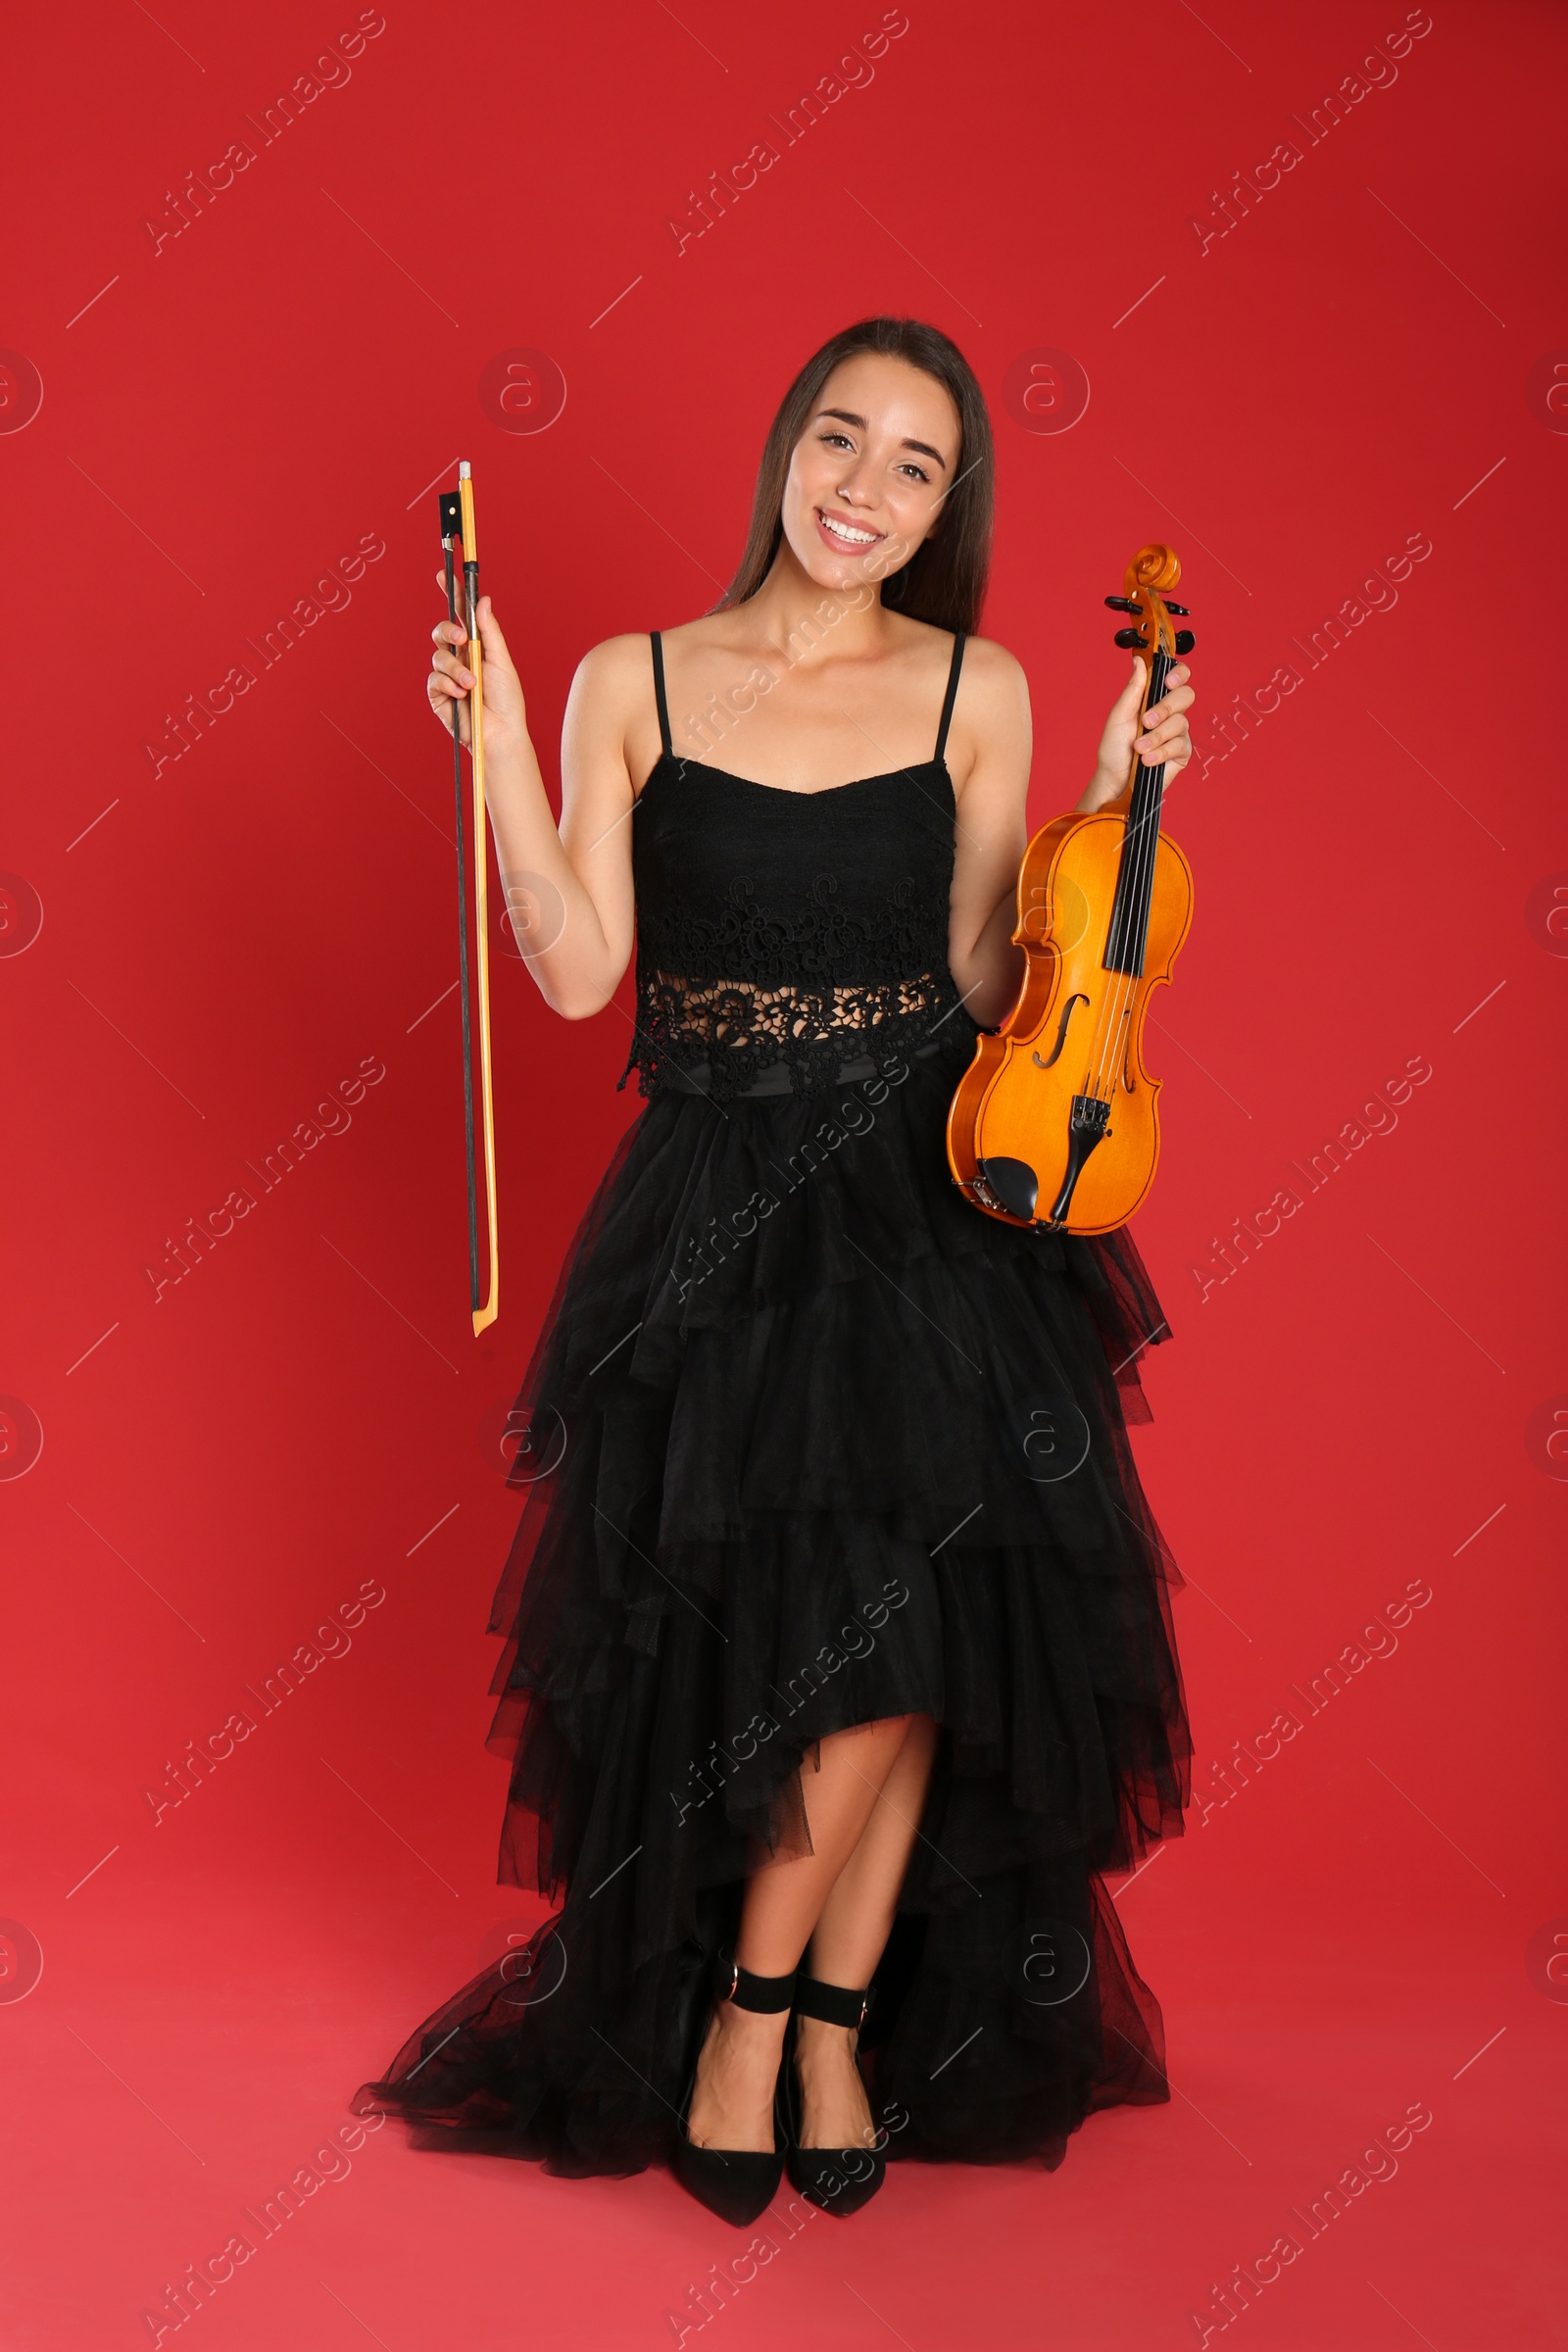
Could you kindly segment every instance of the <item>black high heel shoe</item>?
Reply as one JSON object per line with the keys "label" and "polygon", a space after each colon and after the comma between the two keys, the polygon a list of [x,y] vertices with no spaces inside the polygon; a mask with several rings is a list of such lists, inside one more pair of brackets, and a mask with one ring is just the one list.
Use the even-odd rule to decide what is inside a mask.
{"label": "black high heel shoe", "polygon": [[804,1975],[798,1980],[781,2076],[788,2141],[785,2161],[791,2182],[799,2192],[828,2212],[844,2218],[862,2208],[883,2185],[887,2166],[882,2146],[836,2149],[801,2146],[801,2105],[795,2068],[795,2020],[804,2015],[841,2028],[860,2029],[871,2006],[871,1990],[852,1991]]}
{"label": "black high heel shoe", "polygon": [[[695,2062],[681,2108],[673,2170],[683,2186],[710,2210],[734,2228],[745,2227],[758,2218],[775,2195],[782,2180],[783,2157],[779,2151],[724,2150],[692,2143],[687,2134],[687,2119],[698,2077]],[[771,1978],[758,1976],[740,1967],[728,1951],[720,1952],[716,2001],[730,2000],[748,2011],[776,2014],[791,2009],[798,1972]],[[775,2139],[777,2105],[775,2094]]]}

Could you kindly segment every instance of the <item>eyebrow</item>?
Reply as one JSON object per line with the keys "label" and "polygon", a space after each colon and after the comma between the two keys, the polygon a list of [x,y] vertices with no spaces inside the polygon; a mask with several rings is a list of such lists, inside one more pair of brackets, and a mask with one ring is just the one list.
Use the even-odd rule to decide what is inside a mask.
{"label": "eyebrow", "polygon": [[[862,431],[868,429],[866,417],[854,413],[831,409],[825,409],[817,413],[818,417],[827,416],[850,424]],[[948,471],[948,463],[936,449],[920,441],[906,437],[900,443],[904,448],[915,451],[930,458]]]}

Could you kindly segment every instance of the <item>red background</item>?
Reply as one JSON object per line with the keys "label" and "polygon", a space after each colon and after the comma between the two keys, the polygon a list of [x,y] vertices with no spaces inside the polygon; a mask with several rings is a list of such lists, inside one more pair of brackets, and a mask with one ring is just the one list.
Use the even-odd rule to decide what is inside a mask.
{"label": "red background", "polygon": [[[876,309],[922,315],[971,357],[1000,445],[998,559],[986,624],[1034,688],[1037,822],[1073,802],[1121,676],[1102,600],[1144,540],[1184,558],[1212,757],[1171,796],[1198,911],[1150,1064],[1165,1078],[1165,1156],[1136,1229],[1175,1329],[1150,1366],[1144,1475],[1177,1557],[1201,1797],[1184,1840],[1118,1894],[1140,1964],[1166,2002],[1176,2097],[1092,2121],[1061,2171],[899,2170],[851,2229],[822,2220],[707,2326],[730,2350],[978,2343],[1146,2348],[1197,2342],[1213,2281],[1250,2263],[1409,2104],[1434,2119],[1225,2333],[1253,2351],[1558,2342],[1545,2191],[1566,1936],[1558,1734],[1560,1029],[1566,936],[1554,652],[1565,416],[1560,158],[1568,22],[1548,5],[1440,0],[1396,76],[1309,144],[1302,122],[1405,11],[1322,4],[1065,10],[910,0],[907,29],[703,237],[677,252],[669,218],[878,24],[876,7],[387,10],[350,77],[264,147],[259,113],[357,22],[343,7],[186,0],[30,14],[10,32],[4,958],[12,1205],[4,1229],[7,2202],[20,2221],[5,2339],[20,2352],[151,2340],[142,2316],[322,2145],[411,2025],[476,1970],[488,1938],[541,1907],[493,1884],[504,1768],[482,1745],[493,1649],[481,1630],[515,1510],[495,1450],[562,1250],[633,1102],[623,1013],[559,1024],[494,939],[503,1313],[468,1333],[453,916],[451,778],[424,706],[436,486],[473,461],[485,565],[549,775],[575,661],[623,629],[671,624],[730,574],[780,391],[830,331]],[[740,2244],[667,2177],[575,2184],[484,2158],[415,2157],[394,2128],[213,2292],[207,2348],[671,2343],[667,2314]],[[346,1653],[155,1823],[145,1792],[364,1582],[385,1587]],[[385,1067],[353,1111],[178,1283],[144,1274],[366,1058]],[[1412,1582],[1431,1588],[1396,1648],[1347,1683],[1225,1805],[1214,1770]],[[1346,1165],[1203,1297],[1192,1267],[1421,1056],[1432,1075]],[[386,551],[177,760],[153,759],[168,714],[203,695],[363,537]],[[1309,668],[1291,652],[1414,533],[1431,540],[1396,603]],[[548,354],[567,387],[546,430],[509,430],[477,393],[490,361]],[[1025,429],[1011,364],[1042,347],[1070,355],[1091,388],[1069,429]],[[1212,719],[1293,661],[1303,682],[1223,761]],[[243,137],[258,151],[177,237],[166,196]],[[1301,160],[1222,237],[1213,196],[1294,138]]]}

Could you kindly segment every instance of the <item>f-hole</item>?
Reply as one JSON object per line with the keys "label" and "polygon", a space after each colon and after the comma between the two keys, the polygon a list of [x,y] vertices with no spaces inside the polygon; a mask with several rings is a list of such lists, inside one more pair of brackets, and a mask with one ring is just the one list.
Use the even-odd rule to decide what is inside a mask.
{"label": "f-hole", "polygon": [[1089,1004],[1088,995],[1081,993],[1076,993],[1069,997],[1061,1012],[1054,1045],[1049,1058],[1043,1060],[1036,1049],[1032,1054],[1032,1059],[1039,1068],[1048,1069],[1058,1059],[1063,1050],[1068,1026],[1074,1006],[1079,1003]]}

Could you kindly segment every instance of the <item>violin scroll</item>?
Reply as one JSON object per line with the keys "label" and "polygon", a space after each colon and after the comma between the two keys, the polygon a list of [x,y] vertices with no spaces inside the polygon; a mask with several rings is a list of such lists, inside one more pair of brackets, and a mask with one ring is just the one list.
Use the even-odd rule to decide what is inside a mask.
{"label": "violin scroll", "polygon": [[1180,560],[1168,546],[1155,542],[1142,549],[1127,567],[1124,595],[1105,597],[1106,607],[1137,617],[1137,625],[1116,630],[1113,640],[1118,647],[1150,655],[1162,650],[1169,661],[1185,657],[1197,642],[1191,631],[1172,631],[1166,616],[1173,613],[1188,618],[1190,610],[1164,593],[1178,584],[1181,573]]}

